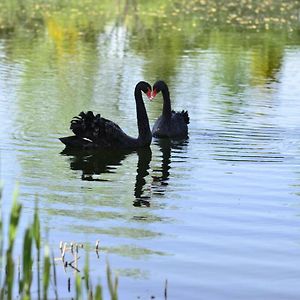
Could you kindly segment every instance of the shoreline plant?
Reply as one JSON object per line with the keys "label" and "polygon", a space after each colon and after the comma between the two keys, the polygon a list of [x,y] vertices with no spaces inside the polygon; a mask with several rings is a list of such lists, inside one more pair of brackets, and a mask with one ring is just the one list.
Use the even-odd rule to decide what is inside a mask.
{"label": "shoreline plant", "polygon": [[[50,256],[50,250],[48,244],[45,244],[43,254],[41,255],[42,249],[40,220],[38,206],[36,201],[32,223],[26,227],[23,237],[22,260],[21,262],[16,261],[14,254],[15,244],[20,223],[19,223],[22,213],[22,205],[18,200],[18,194],[16,190],[14,193],[12,207],[10,213],[7,236],[4,231],[2,211],[1,208],[0,225],[0,298],[9,300],[17,298],[22,299],[48,299],[51,291],[49,288],[51,282],[53,287],[53,291],[55,299],[59,299],[57,287],[57,277],[55,260],[54,255]],[[78,244],[75,245],[75,250],[72,245],[70,248],[75,258],[71,263],[64,260],[65,253],[67,250],[67,243],[61,254],[61,259],[65,267],[70,266],[77,272],[74,278],[74,285],[75,289],[74,296],[75,299],[91,299],[103,300],[102,287],[99,283],[93,288],[89,272],[89,261],[88,252],[86,252],[86,258],[83,272],[79,271],[76,266],[78,258]],[[117,300],[118,277],[113,278],[109,264],[107,261],[106,274],[110,297],[111,300]],[[33,289],[32,282],[36,275],[36,288],[37,292],[33,293]],[[0,202],[2,198],[2,192],[0,189]],[[34,261],[36,261],[36,270],[34,267]],[[96,250],[97,254],[99,250],[97,246]],[[8,247],[5,248],[6,242]]]}

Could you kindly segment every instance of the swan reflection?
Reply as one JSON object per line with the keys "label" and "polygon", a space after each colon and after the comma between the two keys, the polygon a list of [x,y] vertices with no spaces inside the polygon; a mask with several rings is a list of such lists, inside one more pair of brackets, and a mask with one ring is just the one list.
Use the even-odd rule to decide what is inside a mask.
{"label": "swan reflection", "polygon": [[[154,143],[159,146],[159,149],[161,153],[161,166],[153,171],[156,173],[160,173],[160,175],[152,176],[153,181],[152,184],[152,189],[155,194],[163,195],[165,192],[168,184],[170,173],[172,157],[172,151],[174,153],[178,152],[182,153],[185,149],[188,143],[188,139],[181,140],[163,139],[157,139]],[[178,159],[180,156],[180,160],[185,159],[182,155],[177,156],[172,158]]]}
{"label": "swan reflection", "polygon": [[146,176],[149,175],[150,164],[152,157],[152,153],[151,148],[147,147],[132,151],[111,150],[109,151],[89,151],[85,150],[79,151],[65,149],[61,154],[70,157],[70,168],[73,170],[78,170],[82,171],[81,179],[87,181],[108,181],[100,174],[110,173],[114,173],[116,168],[121,165],[123,160],[129,155],[135,152],[138,156],[138,159],[136,172],[137,172],[134,190],[134,198],[133,205],[137,207],[145,206],[149,208],[151,196],[143,194],[145,193]]}
{"label": "swan reflection", "polygon": [[144,189],[146,182],[146,176],[149,175],[150,164],[152,157],[152,152],[150,148],[144,148],[137,150],[138,157],[137,170],[136,180],[134,192],[135,199],[133,203],[133,206],[138,207],[147,206],[145,207],[150,207],[151,194],[145,195],[145,191]]}
{"label": "swan reflection", "polygon": [[122,161],[134,153],[136,153],[138,157],[136,172],[135,183],[133,193],[134,198],[133,202],[133,206],[138,207],[150,207],[152,194],[157,195],[164,195],[169,181],[172,159],[176,161],[184,162],[184,157],[182,154],[185,150],[187,144],[187,140],[180,141],[176,141],[169,139],[163,139],[159,140],[155,140],[154,144],[158,146],[161,153],[159,156],[160,166],[153,169],[148,185],[147,184],[147,176],[149,176],[152,157],[152,150],[148,147],[139,149],[135,151],[125,150],[101,150],[103,151],[71,150],[66,149],[60,154],[70,156],[70,168],[73,170],[82,170],[81,179],[85,181],[107,181],[104,176],[100,176],[106,173],[115,173],[118,166],[122,165]]}
{"label": "swan reflection", "polygon": [[123,150],[104,150],[100,151],[74,150],[68,150],[67,148],[60,154],[65,155],[70,157],[70,168],[73,170],[81,170],[82,172],[81,179],[87,181],[108,181],[100,177],[101,174],[106,173],[114,173],[114,171],[118,166],[122,165],[122,161],[133,151]]}

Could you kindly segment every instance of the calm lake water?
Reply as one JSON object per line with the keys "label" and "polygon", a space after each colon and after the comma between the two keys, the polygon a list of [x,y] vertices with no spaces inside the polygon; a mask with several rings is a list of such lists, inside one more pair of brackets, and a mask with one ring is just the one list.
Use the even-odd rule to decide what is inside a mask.
{"label": "calm lake water", "polygon": [[[32,219],[35,201],[38,197],[44,241],[48,240],[55,256],[60,256],[59,241],[82,243],[89,252],[91,271],[94,285],[100,277],[106,287],[105,269],[107,257],[114,272],[119,274],[119,299],[164,299],[164,282],[168,279],[168,299],[300,299],[300,99],[300,35],[281,33],[247,33],[211,31],[200,33],[191,41],[182,37],[179,33],[163,37],[151,43],[121,26],[108,25],[94,38],[62,41],[50,33],[36,36],[8,36],[0,38],[0,132],[1,180],[4,186],[2,203],[4,220],[7,224],[14,187],[19,182],[19,199],[23,205],[22,228]],[[173,108],[177,110],[187,109],[190,115],[189,140],[180,142],[153,140],[151,148],[136,152],[66,153],[58,138],[70,134],[69,125],[71,118],[83,110],[92,110],[116,122],[130,135],[137,136],[135,108],[133,94],[135,83],[144,79],[152,84],[158,79],[165,79],[169,85]],[[64,298],[72,297],[67,288],[68,277],[74,277],[71,269],[65,273],[59,260],[57,266],[59,293]],[[163,99],[159,96],[151,103],[145,99],[151,126],[161,112]],[[96,240],[100,241],[101,250],[98,259],[94,249]],[[83,250],[79,264],[83,265],[85,255]],[[17,245],[21,246],[21,237]]]}

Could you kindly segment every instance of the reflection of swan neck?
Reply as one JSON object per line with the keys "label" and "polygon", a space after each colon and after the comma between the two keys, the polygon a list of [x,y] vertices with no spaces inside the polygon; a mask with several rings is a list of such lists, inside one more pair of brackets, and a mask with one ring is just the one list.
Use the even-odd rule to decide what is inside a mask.
{"label": "reflection of swan neck", "polygon": [[137,151],[138,156],[137,171],[136,181],[135,185],[134,194],[135,198],[139,198],[142,197],[143,191],[143,189],[146,183],[146,179],[144,178],[150,173],[148,171],[150,167],[150,163],[152,158],[152,153],[150,148],[147,148]]}
{"label": "reflection of swan neck", "polygon": [[162,154],[162,180],[168,180],[169,174],[170,176],[169,170],[171,167],[170,168],[171,158],[171,147],[172,146],[168,145],[161,148]]}

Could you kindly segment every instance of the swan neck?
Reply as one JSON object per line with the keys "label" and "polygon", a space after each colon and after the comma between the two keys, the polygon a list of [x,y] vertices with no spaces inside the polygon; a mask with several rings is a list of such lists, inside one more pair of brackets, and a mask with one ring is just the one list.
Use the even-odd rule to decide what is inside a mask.
{"label": "swan neck", "polygon": [[136,87],[135,92],[136,109],[137,117],[137,122],[139,135],[138,138],[139,143],[141,143],[141,146],[146,145],[150,145],[152,137],[151,131],[150,128],[149,121],[146,110],[144,102],[142,97],[142,93],[141,89],[137,88]]}
{"label": "swan neck", "polygon": [[171,117],[171,103],[169,91],[167,87],[163,89],[162,88],[163,102],[163,116],[167,117]]}

